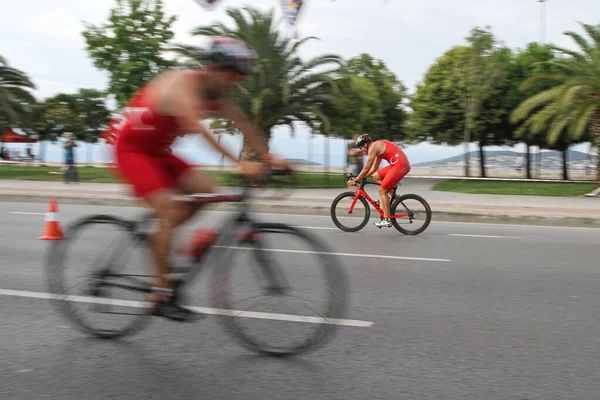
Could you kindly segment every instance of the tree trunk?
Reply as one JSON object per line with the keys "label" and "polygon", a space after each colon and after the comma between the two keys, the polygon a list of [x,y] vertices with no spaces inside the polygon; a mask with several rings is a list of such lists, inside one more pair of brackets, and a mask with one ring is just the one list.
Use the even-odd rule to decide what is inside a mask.
{"label": "tree trunk", "polygon": [[483,141],[480,141],[479,143],[479,147],[480,163],[481,177],[486,177],[485,161],[484,150],[484,145]]}
{"label": "tree trunk", "polygon": [[591,153],[593,145],[594,145],[593,141],[594,140],[590,141],[590,146],[587,153],[585,161],[585,175],[588,176],[590,172],[592,159],[592,153]]}
{"label": "tree trunk", "polygon": [[92,163],[93,155],[93,146],[94,144],[90,142],[85,142],[87,149],[87,162],[89,167],[93,166],[93,161]]}
{"label": "tree trunk", "polygon": [[562,150],[562,164],[563,180],[568,180],[568,166],[567,153],[569,148],[567,147],[568,148]]}
{"label": "tree trunk", "polygon": [[325,143],[324,147],[325,151],[324,158],[325,169],[326,177],[326,183],[329,184],[330,176],[330,165],[329,161],[330,156],[329,147],[329,138],[326,136],[324,136]]}
{"label": "tree trunk", "polygon": [[[240,153],[239,159],[244,161],[249,160],[255,160],[258,158],[256,152],[250,145],[246,138],[244,137],[242,149]],[[263,132],[265,132],[267,143],[267,149],[269,149],[269,141],[271,134],[270,129],[266,129],[262,128]]]}
{"label": "tree trunk", "polygon": [[469,163],[469,142],[468,138],[470,137],[469,127],[467,122],[466,121],[464,130],[465,140],[465,151],[464,155],[465,171],[465,176],[468,177],[470,176]]}
{"label": "tree trunk", "polygon": [[41,166],[45,166],[45,157],[47,141],[48,140],[44,139],[40,141],[39,152],[40,164]]}
{"label": "tree trunk", "polygon": [[[224,166],[224,160],[225,156],[226,155],[222,154],[219,163],[219,169],[222,170],[223,170]],[[218,134],[217,141],[218,144],[220,144],[222,138],[222,134]]]}
{"label": "tree trunk", "polygon": [[593,125],[593,131],[595,144],[597,147],[597,163],[596,180],[596,184],[600,187],[600,108],[597,108],[594,114]]}
{"label": "tree trunk", "polygon": [[311,136],[309,136],[307,143],[307,160],[306,158],[307,166],[307,171],[312,170],[312,165],[311,163],[313,142],[312,141],[312,133]]}
{"label": "tree trunk", "polygon": [[526,175],[527,179],[531,179],[532,178],[531,171],[531,148],[529,144],[526,144]]}

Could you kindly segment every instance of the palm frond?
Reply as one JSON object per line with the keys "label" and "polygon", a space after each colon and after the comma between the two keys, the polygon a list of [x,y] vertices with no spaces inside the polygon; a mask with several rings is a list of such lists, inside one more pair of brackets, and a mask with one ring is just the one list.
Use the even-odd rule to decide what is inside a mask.
{"label": "palm frond", "polygon": [[530,115],[533,110],[540,107],[547,103],[557,99],[564,91],[565,89],[562,85],[547,90],[540,93],[529,98],[519,105],[511,114],[511,123],[517,123],[526,118]]}
{"label": "palm frond", "polygon": [[574,139],[579,140],[583,135],[590,124],[595,111],[600,108],[597,104],[590,104],[586,107],[581,108],[579,112],[574,116],[572,124],[570,125],[570,129],[569,133]]}

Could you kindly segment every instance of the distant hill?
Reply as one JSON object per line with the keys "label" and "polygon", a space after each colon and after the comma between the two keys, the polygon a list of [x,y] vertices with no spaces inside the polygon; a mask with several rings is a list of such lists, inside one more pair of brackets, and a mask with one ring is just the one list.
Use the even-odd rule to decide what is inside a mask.
{"label": "distant hill", "polygon": [[[499,151],[486,151],[485,154],[486,161],[501,157],[511,157],[513,158],[519,155],[525,158],[525,153],[511,151],[501,150]],[[460,162],[464,161],[464,154],[436,161],[432,161],[415,164],[412,166],[429,166]],[[588,156],[588,154],[573,150],[569,150],[567,154],[568,160],[570,162],[583,162]],[[544,151],[542,154],[542,159],[546,158],[557,157],[562,159],[562,153],[557,151]],[[479,160],[479,151],[472,151],[469,155],[471,160]],[[593,163],[597,162],[595,153],[591,158]],[[531,153],[534,158],[536,153]]]}
{"label": "distant hill", "polygon": [[289,158],[285,160],[293,164],[303,166],[317,166],[322,165],[321,163],[313,162],[308,160],[302,159],[295,159]]}

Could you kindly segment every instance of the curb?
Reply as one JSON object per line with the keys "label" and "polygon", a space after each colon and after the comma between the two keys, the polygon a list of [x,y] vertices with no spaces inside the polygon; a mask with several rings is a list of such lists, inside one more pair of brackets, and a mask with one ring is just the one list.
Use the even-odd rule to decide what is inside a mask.
{"label": "curb", "polygon": [[[461,211],[437,209],[433,208],[432,221],[488,223],[526,225],[583,227],[600,228],[600,217],[596,218],[583,216],[551,215],[517,212],[513,213],[469,210]],[[122,196],[108,197],[89,197],[73,195],[62,195],[52,196],[35,194],[0,193],[0,202],[48,203],[50,198],[54,198],[61,204],[110,206],[141,207],[142,203],[134,199]],[[330,216],[330,204],[308,204],[300,202],[261,201],[254,203],[252,207],[254,211],[263,213],[280,214],[313,215]],[[210,206],[212,210],[226,211],[235,210],[238,206],[233,203],[221,203]]]}

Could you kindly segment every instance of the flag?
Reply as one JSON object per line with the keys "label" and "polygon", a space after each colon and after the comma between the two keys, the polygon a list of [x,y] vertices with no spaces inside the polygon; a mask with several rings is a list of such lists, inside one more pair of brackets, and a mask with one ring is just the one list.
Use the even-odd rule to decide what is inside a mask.
{"label": "flag", "polygon": [[280,0],[280,2],[284,16],[289,25],[296,28],[299,18],[306,7],[307,0]]}
{"label": "flag", "polygon": [[216,8],[217,4],[221,2],[223,0],[195,0],[200,6],[206,10],[213,10]]}

